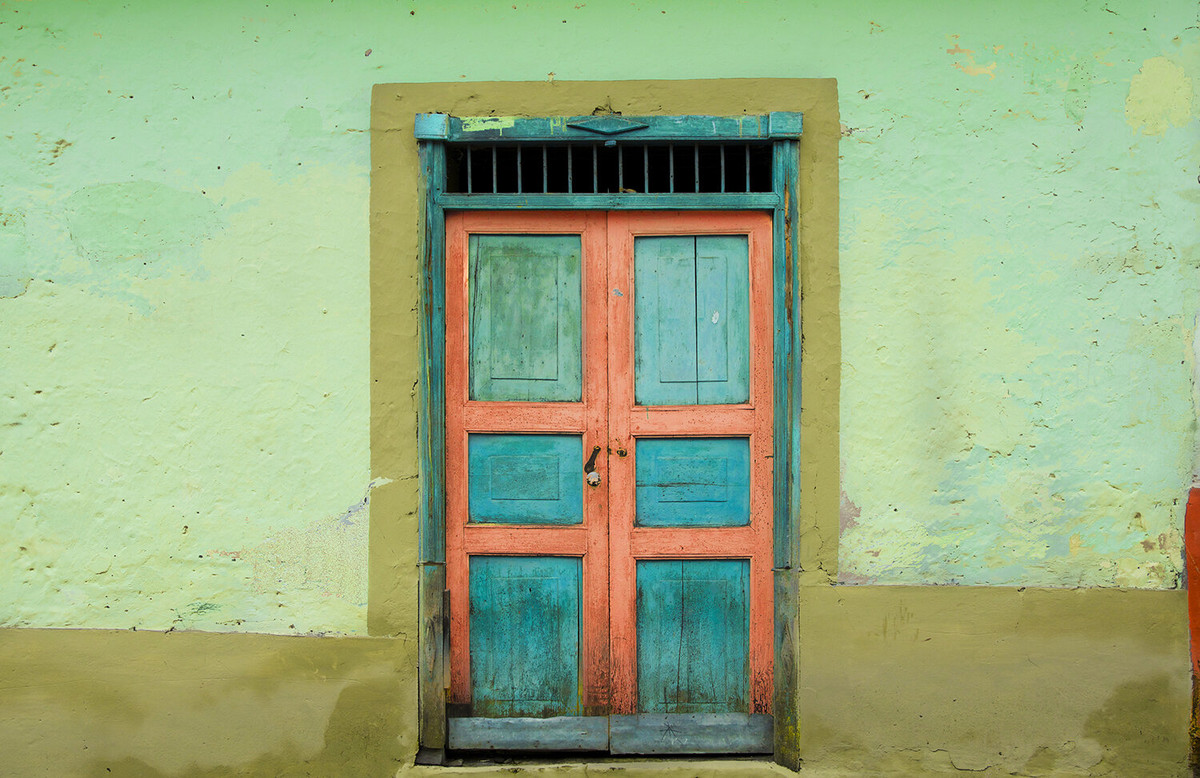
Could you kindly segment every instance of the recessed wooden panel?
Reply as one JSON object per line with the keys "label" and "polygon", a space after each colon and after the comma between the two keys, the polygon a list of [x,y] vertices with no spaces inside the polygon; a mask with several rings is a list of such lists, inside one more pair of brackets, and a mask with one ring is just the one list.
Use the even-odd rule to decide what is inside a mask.
{"label": "recessed wooden panel", "polygon": [[474,556],[469,561],[470,621],[470,668],[473,715],[489,717],[547,717],[580,714],[580,621],[582,572],[579,558]]}
{"label": "recessed wooden panel", "polygon": [[471,235],[469,242],[470,264],[470,386],[472,399],[490,401],[580,401],[582,392],[581,240],[578,235]]}
{"label": "recessed wooden panel", "polygon": [[473,523],[530,524],[580,524],[583,520],[582,437],[576,435],[470,434],[468,441],[469,495],[468,520]]}
{"label": "recessed wooden panel", "polygon": [[634,240],[635,326],[635,399],[639,405],[733,404],[749,401],[749,265],[748,242],[745,236],[642,236]]}
{"label": "recessed wooden panel", "polygon": [[749,563],[744,560],[663,560],[637,562],[637,708],[642,713],[749,713]]}
{"label": "recessed wooden panel", "polygon": [[643,438],[636,441],[636,522],[638,526],[697,527],[742,526],[750,523],[750,470],[749,441],[745,438]]}
{"label": "recessed wooden panel", "polygon": [[748,244],[745,236],[697,236],[696,244],[697,404],[720,404],[743,403],[749,401],[749,271]]}

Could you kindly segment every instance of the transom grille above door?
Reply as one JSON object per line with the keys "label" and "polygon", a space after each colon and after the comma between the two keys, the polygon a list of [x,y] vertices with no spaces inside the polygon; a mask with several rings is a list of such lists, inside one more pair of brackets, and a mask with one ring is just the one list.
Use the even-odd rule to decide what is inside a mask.
{"label": "transom grille above door", "polygon": [[614,114],[574,117],[455,117],[442,114],[418,114],[414,132],[429,154],[424,164],[431,200],[444,209],[480,208],[667,209],[689,208],[766,210],[786,207],[780,195],[794,170],[794,157],[780,154],[781,145],[795,143],[801,132],[801,115],[793,113],[774,113],[763,115],[725,116],[626,117]]}
{"label": "transom grille above door", "polygon": [[464,145],[448,153],[446,191],[458,194],[586,194],[764,193],[772,191],[771,144],[762,142],[637,144],[610,141],[553,145]]}

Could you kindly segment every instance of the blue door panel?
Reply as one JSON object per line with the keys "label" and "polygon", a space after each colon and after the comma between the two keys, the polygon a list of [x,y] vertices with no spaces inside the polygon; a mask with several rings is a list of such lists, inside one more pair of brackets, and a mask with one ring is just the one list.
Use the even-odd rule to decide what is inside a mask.
{"label": "blue door panel", "polygon": [[637,624],[638,706],[641,713],[748,713],[749,659],[748,583],[749,565],[746,560],[657,560],[637,562]]}
{"label": "blue door panel", "polygon": [[578,235],[475,235],[470,237],[470,382],[472,399],[491,401],[580,401],[582,384],[581,305],[581,241]]}
{"label": "blue door panel", "polygon": [[748,402],[749,396],[749,260],[747,239],[743,236],[702,236],[696,238],[697,264],[697,288],[696,321],[698,349],[697,382],[698,404],[727,404]]}
{"label": "blue door panel", "polygon": [[750,479],[749,440],[744,438],[643,438],[636,442],[636,522],[639,526],[682,527],[745,526],[750,520]]}
{"label": "blue door panel", "polygon": [[581,563],[579,558],[475,556],[470,558],[470,659],[473,715],[493,717],[544,717],[581,714],[579,675],[581,588]]}
{"label": "blue door panel", "polygon": [[691,237],[642,237],[635,240],[635,353],[637,385],[635,390],[638,403],[651,405],[674,404],[695,404],[696,396],[695,267],[695,239]]}
{"label": "blue door panel", "polygon": [[749,401],[749,266],[748,243],[746,236],[666,237],[639,237],[635,239],[635,400],[643,405],[733,404]]}
{"label": "blue door panel", "polygon": [[583,519],[582,438],[576,435],[470,434],[468,440],[469,499],[468,520],[472,523],[531,524],[581,524]]}

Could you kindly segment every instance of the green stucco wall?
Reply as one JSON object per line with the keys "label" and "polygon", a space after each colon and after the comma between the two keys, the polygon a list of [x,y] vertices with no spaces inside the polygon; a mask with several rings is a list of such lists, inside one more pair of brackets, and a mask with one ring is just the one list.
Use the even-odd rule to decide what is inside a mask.
{"label": "green stucco wall", "polygon": [[[8,690],[23,688],[30,723],[47,704],[69,706],[43,726],[71,732],[97,715],[95,740],[137,744],[72,758],[80,773],[115,765],[129,774],[273,774],[287,764],[344,757],[342,740],[362,738],[364,774],[412,761],[416,642],[416,258],[400,255],[386,290],[373,289],[370,210],[372,85],[384,83],[740,78],[836,78],[841,122],[837,288],[840,374],[832,379],[841,511],[815,506],[814,523],[841,529],[806,550],[801,612],[800,717],[804,752],[855,771],[889,753],[911,769],[976,769],[1174,774],[1183,757],[1187,642],[1180,588],[1183,496],[1199,464],[1196,381],[1200,303],[1200,12],[1194,0],[1005,3],[607,2],[113,2],[0,0],[0,627],[87,628],[96,632],[0,634]],[[253,721],[265,711],[293,711],[291,735],[263,746],[170,747],[168,733],[143,728],[178,698],[140,687],[119,658],[160,667],[203,700],[233,693],[238,710],[189,707],[197,720]],[[140,715],[108,727],[101,706],[69,707],[77,665],[87,664]],[[966,699],[986,708],[1002,686],[1004,708],[956,726],[943,691],[981,665],[993,675],[965,685]],[[1031,610],[1019,587],[1134,587],[1157,592],[1052,593],[1054,608]],[[113,636],[128,629],[308,634],[294,651],[280,636]],[[1057,718],[1029,719],[1048,678],[1062,676]],[[190,663],[214,649],[233,654],[215,688]],[[18,744],[51,760],[64,741],[32,726]],[[297,689],[234,694],[260,678],[304,681]],[[375,350],[387,348],[388,402],[379,404]],[[386,592],[385,616],[368,619],[368,593]],[[384,225],[415,247],[416,223]],[[386,733],[357,734],[384,710]],[[1076,622],[1056,632],[1077,611],[1115,633]],[[368,555],[368,548],[399,548],[390,561]],[[62,667],[35,658],[62,650]],[[1058,674],[1027,669],[1042,660]]]}
{"label": "green stucco wall", "polygon": [[1199,285],[1195,166],[1199,40],[1194,3],[1035,4],[989,9],[967,3],[907,9],[888,3],[813,9],[793,4],[482,4],[462,3],[141,4],[45,2],[0,4],[0,328],[0,414],[0,515],[16,549],[3,557],[3,625],[364,632],[367,495],[372,479],[412,479],[413,471],[368,472],[368,129],[370,85],[383,81],[786,76],[838,77],[844,133],[841,164],[842,507],[839,577],[843,582],[1179,586],[1181,503],[1193,460],[1192,343]]}

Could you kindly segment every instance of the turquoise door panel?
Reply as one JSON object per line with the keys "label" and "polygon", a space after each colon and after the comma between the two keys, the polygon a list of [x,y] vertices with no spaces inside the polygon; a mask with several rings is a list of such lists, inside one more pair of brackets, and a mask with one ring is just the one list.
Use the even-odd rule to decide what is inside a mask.
{"label": "turquoise door panel", "polygon": [[636,317],[635,353],[641,363],[637,373],[646,374],[650,396],[659,401],[644,404],[695,403],[696,343],[694,323],[694,306],[695,286],[694,237],[649,237],[637,239],[637,258],[645,257],[644,261],[635,261]]}
{"label": "turquoise door panel", "polygon": [[742,236],[702,236],[696,238],[696,273],[697,389],[697,404],[726,404],[747,402],[749,398],[749,262],[747,239]]}
{"label": "turquoise door panel", "polygon": [[474,556],[470,560],[470,660],[473,715],[492,717],[545,717],[581,714],[579,675],[581,588],[581,563],[579,558]]}
{"label": "turquoise door panel", "polygon": [[577,435],[470,434],[468,438],[468,514],[470,523],[531,524],[581,524],[583,519],[582,437]]}
{"label": "turquoise door panel", "polygon": [[474,235],[470,237],[470,382],[472,399],[490,401],[580,401],[582,396],[581,287],[581,241],[578,235]]}
{"label": "turquoise door panel", "polygon": [[635,402],[645,405],[729,404],[749,401],[749,267],[748,240],[744,236],[636,237],[635,241]]}
{"label": "turquoise door panel", "polygon": [[750,470],[749,441],[745,438],[642,438],[636,442],[636,523],[641,526],[684,527],[744,526],[750,523]]}
{"label": "turquoise door panel", "polygon": [[643,713],[748,713],[749,624],[748,617],[748,562],[744,560],[668,560],[637,562],[637,610],[638,709]]}

